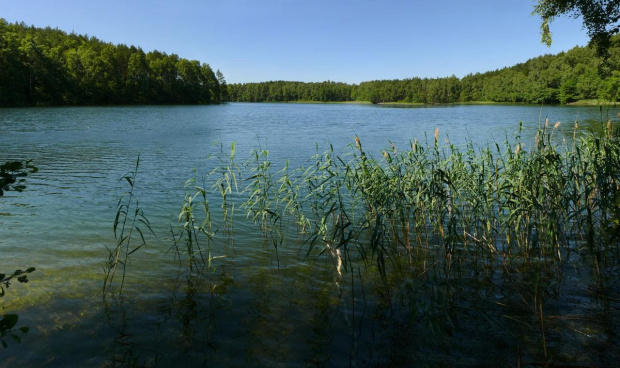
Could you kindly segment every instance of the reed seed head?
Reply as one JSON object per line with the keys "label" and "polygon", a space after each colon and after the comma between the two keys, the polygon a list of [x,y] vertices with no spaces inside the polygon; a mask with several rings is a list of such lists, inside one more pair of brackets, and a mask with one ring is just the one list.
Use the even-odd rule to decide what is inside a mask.
{"label": "reed seed head", "polygon": [[359,138],[356,134],[355,138],[356,146],[358,150],[361,150],[361,143]]}

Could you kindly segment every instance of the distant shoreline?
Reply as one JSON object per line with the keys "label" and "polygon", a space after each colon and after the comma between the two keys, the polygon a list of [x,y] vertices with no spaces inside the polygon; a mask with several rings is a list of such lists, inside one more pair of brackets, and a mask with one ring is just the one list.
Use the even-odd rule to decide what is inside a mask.
{"label": "distant shoreline", "polygon": [[619,102],[606,101],[602,100],[578,100],[580,101],[571,102],[566,104],[566,105],[571,106],[602,106],[606,107],[611,106],[615,107],[616,106],[620,106]]}
{"label": "distant shoreline", "polygon": [[[505,102],[483,101],[454,102],[450,103],[436,103],[432,104],[422,103],[400,102],[381,102],[373,104],[369,101],[262,101],[258,102],[244,101],[233,101],[232,103],[256,103],[293,104],[350,104],[387,106],[402,107],[447,106],[470,105],[541,105],[523,102]],[[583,106],[620,107],[620,102],[614,102],[599,100],[581,100],[564,104],[541,104],[545,106]]]}

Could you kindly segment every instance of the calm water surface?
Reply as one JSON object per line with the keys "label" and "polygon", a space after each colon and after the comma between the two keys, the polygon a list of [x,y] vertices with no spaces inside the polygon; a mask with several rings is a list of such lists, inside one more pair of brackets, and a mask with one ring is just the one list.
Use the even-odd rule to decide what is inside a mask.
{"label": "calm water surface", "polygon": [[[240,224],[236,231],[234,249],[220,248],[215,255],[222,255],[213,281],[219,287],[215,302],[210,292],[189,293],[177,275],[168,237],[170,224],[175,224],[184,198],[184,182],[193,176],[193,168],[204,174],[211,168],[207,157],[236,142],[238,159],[243,160],[258,146],[268,149],[276,167],[288,160],[293,167],[309,164],[308,158],[332,145],[337,154],[346,156],[356,134],[366,150],[376,156],[393,141],[396,147],[406,149],[414,139],[432,141],[435,128],[439,128],[440,139],[462,147],[470,140],[482,146],[512,138],[523,121],[526,146],[543,120],[562,122],[560,133],[571,137],[574,121],[587,125],[617,114],[616,110],[587,107],[494,106],[449,106],[405,108],[339,104],[238,104],[215,106],[179,107],[107,107],[0,109],[0,157],[2,161],[32,159],[41,171],[27,178],[27,189],[22,193],[9,192],[0,201],[0,271],[7,272],[20,268],[37,267],[27,285],[15,284],[1,300],[2,313],[19,313],[20,324],[31,327],[21,344],[9,340],[9,348],[0,351],[0,366],[102,366],[179,364],[229,366],[348,366],[353,354],[358,365],[382,364],[382,356],[375,351],[389,351],[391,342],[381,338],[381,327],[361,308],[353,312],[344,310],[336,294],[324,291],[332,286],[332,276],[303,266],[303,249],[291,250],[290,261],[283,261],[281,274],[276,276],[273,254],[263,245],[252,224]],[[137,181],[137,196],[158,237],[149,237],[148,247],[139,251],[129,266],[125,307],[106,314],[100,298],[107,247],[115,247],[112,225],[119,197],[128,187],[118,180],[134,167],[139,154],[141,159]],[[359,322],[359,342],[352,343],[348,332],[352,323],[347,313],[367,322]]]}

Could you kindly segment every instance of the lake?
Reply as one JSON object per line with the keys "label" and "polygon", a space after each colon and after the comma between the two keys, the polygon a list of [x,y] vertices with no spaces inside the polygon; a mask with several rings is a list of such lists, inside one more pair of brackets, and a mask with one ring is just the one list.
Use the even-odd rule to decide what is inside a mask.
{"label": "lake", "polygon": [[[28,284],[13,283],[1,300],[3,313],[19,313],[19,325],[31,328],[19,343],[7,337],[8,348],[0,350],[0,366],[228,366],[379,366],[399,363],[394,352],[401,345],[393,340],[399,325],[386,322],[387,311],[376,311],[377,300],[358,285],[352,295],[338,293],[330,267],[314,266],[314,261],[305,259],[304,242],[296,243],[276,258],[271,246],[262,240],[259,229],[237,207],[234,242],[214,242],[214,269],[210,278],[211,288],[187,288],[188,277],[180,271],[171,248],[170,227],[176,225],[184,201],[186,181],[196,175],[199,179],[213,168],[214,161],[206,158],[235,145],[237,162],[243,162],[258,147],[268,150],[274,168],[309,166],[311,157],[333,146],[334,153],[346,159],[351,153],[357,135],[368,154],[381,158],[381,148],[407,150],[415,139],[432,144],[435,128],[439,129],[440,144],[452,144],[464,150],[470,140],[480,147],[513,139],[522,121],[524,147],[533,146],[535,132],[548,117],[550,123],[561,122],[557,138],[571,139],[576,120],[583,127],[596,127],[598,122],[616,118],[617,108],[504,105],[457,105],[408,108],[349,104],[252,104],[237,103],[215,106],[99,107],[0,109],[0,161],[31,159],[40,171],[27,177],[25,192],[8,192],[0,201],[0,272],[36,267]],[[135,182],[135,195],[156,236],[146,235],[147,245],[134,254],[128,266],[122,301],[107,306],[102,300],[103,271],[109,249],[116,246],[113,229],[119,198],[129,188],[122,177],[135,168],[137,157],[141,158]],[[476,365],[482,362],[462,351],[440,346],[441,354],[463,356],[463,365]],[[480,342],[471,349],[482,353],[490,348]],[[517,348],[505,361],[516,365]],[[594,303],[583,298],[579,303]]]}

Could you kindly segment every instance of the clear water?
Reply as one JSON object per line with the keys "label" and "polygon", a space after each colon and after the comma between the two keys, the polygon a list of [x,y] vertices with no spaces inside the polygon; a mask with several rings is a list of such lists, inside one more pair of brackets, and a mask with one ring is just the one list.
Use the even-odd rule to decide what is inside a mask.
{"label": "clear water", "polygon": [[[376,156],[393,142],[397,148],[407,148],[414,139],[432,141],[435,128],[439,128],[440,139],[461,147],[470,140],[482,146],[512,138],[523,121],[526,146],[547,116],[552,124],[561,121],[560,133],[570,138],[575,120],[586,126],[616,116],[617,110],[588,107],[553,107],[500,105],[482,106],[443,106],[404,108],[341,104],[238,104],[217,106],[167,107],[104,107],[0,109],[0,161],[32,159],[40,171],[28,177],[24,193],[8,192],[0,201],[0,271],[9,272],[19,268],[37,267],[28,284],[14,284],[0,301],[3,313],[19,313],[21,326],[31,327],[20,343],[8,339],[9,347],[0,351],[0,366],[111,366],[136,365],[183,366],[327,366],[388,364],[393,355],[395,331],[385,328],[378,313],[360,300],[362,294],[350,296],[350,303],[338,295],[331,273],[304,261],[302,246],[288,248],[278,272],[272,251],[263,244],[253,224],[236,224],[234,248],[222,246],[214,252],[221,257],[213,276],[215,291],[188,286],[187,280],[178,278],[168,239],[170,224],[175,224],[184,198],[184,182],[193,176],[193,168],[204,174],[210,169],[206,156],[217,153],[220,142],[226,151],[236,141],[237,157],[244,160],[258,145],[268,149],[274,165],[283,165],[286,159],[293,168],[307,163],[309,157],[333,144],[336,153],[346,155],[357,134],[366,150]],[[137,252],[128,269],[124,308],[114,307],[107,314],[100,296],[108,247],[115,247],[112,225],[119,197],[128,187],[118,179],[134,168],[137,156],[141,157],[136,189],[139,200],[158,237],[148,237],[148,247]],[[468,358],[463,365],[475,365],[479,360]]]}

